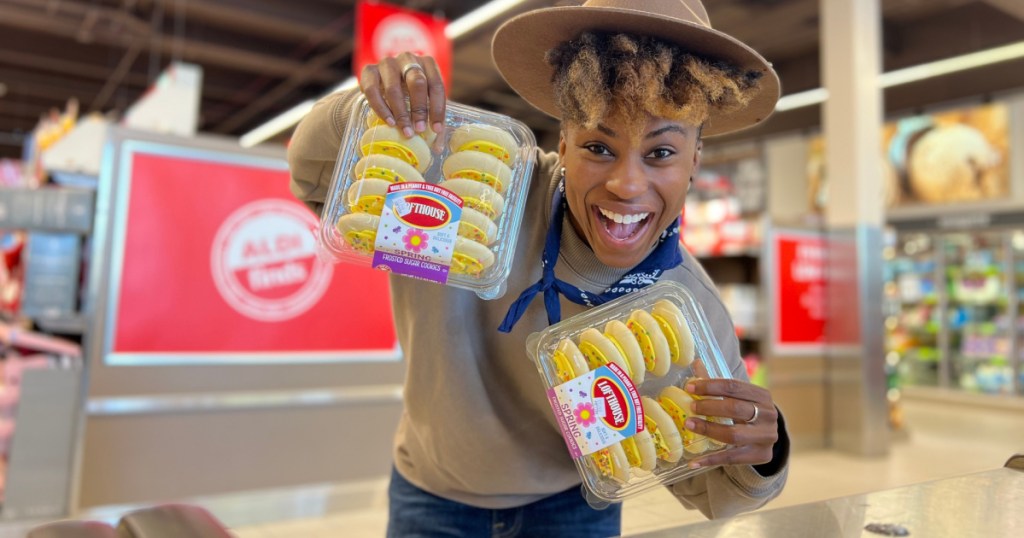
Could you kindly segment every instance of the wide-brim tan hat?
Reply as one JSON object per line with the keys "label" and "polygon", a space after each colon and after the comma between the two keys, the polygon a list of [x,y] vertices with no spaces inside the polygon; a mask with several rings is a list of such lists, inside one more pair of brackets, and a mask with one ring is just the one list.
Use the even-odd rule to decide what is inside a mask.
{"label": "wide-brim tan hat", "polygon": [[580,6],[543,8],[516,16],[498,28],[492,42],[492,54],[498,70],[514,91],[536,108],[558,119],[562,115],[557,105],[552,85],[553,68],[545,61],[546,52],[561,43],[576,38],[585,31],[619,32],[656,37],[677,44],[690,53],[707,59],[724,61],[742,70],[760,72],[759,89],[746,107],[731,111],[713,110],[703,129],[704,136],[725,134],[753,126],[765,120],[773,111],[780,94],[780,82],[770,63],[754,50],[740,41],[711,27],[706,11],[699,0],[591,0]]}

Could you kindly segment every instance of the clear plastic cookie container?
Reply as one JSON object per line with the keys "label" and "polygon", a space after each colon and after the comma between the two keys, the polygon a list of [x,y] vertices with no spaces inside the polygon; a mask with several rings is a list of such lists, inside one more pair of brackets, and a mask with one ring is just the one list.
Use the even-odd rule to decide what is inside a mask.
{"label": "clear plastic cookie container", "polygon": [[[484,299],[494,299],[504,294],[535,160],[535,137],[525,125],[506,116],[448,101],[443,135],[429,131],[409,138],[377,117],[362,96],[354,104],[322,214],[318,239],[321,251],[330,260],[368,266],[406,276],[471,290]],[[432,152],[436,135],[444,137],[443,149],[438,155]]]}
{"label": "clear plastic cookie container", "polygon": [[731,424],[731,419],[693,415],[688,405],[697,397],[682,390],[689,378],[731,378],[731,373],[702,309],[684,285],[663,281],[551,326],[527,339],[527,349],[545,384],[552,409],[583,480],[588,502],[596,507],[619,501],[655,487],[706,471],[706,467],[691,470],[686,464],[696,457],[726,449],[725,444],[684,429],[684,421],[690,416]]}

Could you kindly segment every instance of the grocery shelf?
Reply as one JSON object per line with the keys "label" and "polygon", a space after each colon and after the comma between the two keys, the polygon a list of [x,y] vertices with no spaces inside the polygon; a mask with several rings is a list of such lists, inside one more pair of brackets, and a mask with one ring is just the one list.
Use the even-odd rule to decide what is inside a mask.
{"label": "grocery shelf", "polygon": [[1024,253],[1020,249],[1019,230],[994,228],[968,231],[935,230],[893,233],[885,270],[887,282],[883,299],[887,315],[888,348],[890,353],[896,353],[892,370],[902,388],[929,386],[987,397],[1002,393],[1024,396],[1024,382],[1019,355],[1024,339],[1024,326],[1018,317],[1024,280]]}
{"label": "grocery shelf", "polygon": [[732,252],[711,253],[709,252],[694,252],[692,253],[694,257],[700,260],[739,258],[758,258],[762,255],[759,249],[746,249]]}

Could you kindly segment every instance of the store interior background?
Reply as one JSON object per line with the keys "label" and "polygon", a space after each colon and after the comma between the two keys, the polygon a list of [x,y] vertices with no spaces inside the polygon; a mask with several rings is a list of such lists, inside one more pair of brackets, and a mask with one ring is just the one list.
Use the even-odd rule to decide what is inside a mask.
{"label": "store interior background", "polygon": [[[112,328],[126,296],[149,293],[134,286],[122,246],[131,236],[124,201],[133,178],[116,157],[158,146],[180,156],[212,153],[265,167],[284,177],[284,149],[297,116],[317,98],[351,82],[355,0],[9,0],[0,4],[0,225],[5,262],[0,278],[0,343],[5,347],[0,395],[0,475],[4,481],[0,518],[13,528],[70,516],[114,519],[129,509],[169,501],[200,502],[233,527],[342,513],[379,504],[390,463],[391,436],[401,410],[402,355],[387,344],[372,353],[290,351],[285,337],[271,350],[205,348],[184,352],[187,332],[164,334],[149,351],[126,351]],[[781,342],[779,306],[793,290],[780,284],[780,242],[809,240],[821,273],[836,269],[829,180],[846,173],[827,166],[823,58],[856,54],[822,47],[823,0],[704,0],[714,27],[743,40],[775,64],[786,97],[773,117],[754,129],[705,142],[704,167],[687,203],[684,240],[714,278],[732,314],[752,378],[768,386],[787,417],[794,446],[794,464],[836,465],[835,453],[867,466],[899,458],[935,461],[935,476],[908,473],[901,480],[922,480],[999,465],[1012,454],[981,450],[973,468],[941,465],[942,458],[905,449],[948,426],[951,445],[966,442],[951,423],[974,415],[998,422],[996,438],[970,428],[970,444],[1024,448],[1024,57],[1024,4],[1018,0],[878,0],[880,71],[903,75],[882,79],[876,132],[877,210],[884,210],[884,230],[856,275],[861,284],[854,314],[841,314],[840,291],[800,288],[809,300],[832,301],[804,311],[823,339]],[[452,49],[451,100],[512,116],[533,128],[542,147],[555,148],[558,125],[513,94],[491,64],[489,42],[500,20],[529,9],[582,2],[496,1],[503,11],[493,18],[480,17],[482,1],[411,0],[391,3],[448,18]],[[821,472],[815,490],[794,500],[806,501],[895,486],[893,475],[830,485]],[[858,314],[855,366],[837,359],[851,347],[828,340],[829,325]],[[377,272],[335,269],[335,278],[380,283]],[[324,309],[347,302],[349,288],[339,284],[320,300]],[[160,322],[162,301],[140,318]],[[871,469],[900,474],[885,463]]]}

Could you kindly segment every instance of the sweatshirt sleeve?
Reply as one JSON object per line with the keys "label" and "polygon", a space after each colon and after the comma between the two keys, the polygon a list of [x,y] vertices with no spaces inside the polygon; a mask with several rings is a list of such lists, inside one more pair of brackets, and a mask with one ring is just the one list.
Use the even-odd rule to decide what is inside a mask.
{"label": "sweatshirt sleeve", "polygon": [[347,125],[352,103],[359,95],[358,89],[346,92],[339,92],[331,94],[318,101],[297,127],[288,149],[287,156],[290,173],[290,190],[295,197],[304,203],[316,214],[320,215],[333,174],[344,130]]}
{"label": "sweatshirt sleeve", "polygon": [[[686,508],[698,510],[710,519],[723,518],[758,509],[780,494],[786,482],[788,473],[789,439],[781,409],[778,424],[778,440],[773,448],[772,462],[760,466],[742,465],[730,465],[714,468],[690,478],[669,485],[669,490]],[[739,354],[739,345],[732,320],[709,278],[692,257],[686,255],[684,264],[690,267],[694,277],[702,284],[698,289],[690,289],[702,306],[734,378],[748,381],[747,373]]]}

